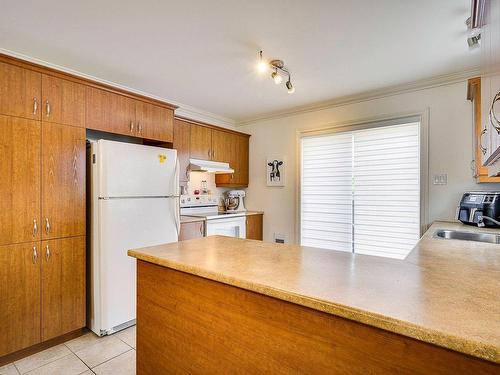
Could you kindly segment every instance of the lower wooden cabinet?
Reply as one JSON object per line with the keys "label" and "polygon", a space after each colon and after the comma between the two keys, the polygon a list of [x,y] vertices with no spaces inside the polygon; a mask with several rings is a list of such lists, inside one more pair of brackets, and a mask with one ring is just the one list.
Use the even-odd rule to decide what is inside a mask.
{"label": "lower wooden cabinet", "polygon": [[44,341],[84,327],[86,323],[85,314],[86,310],[85,287],[85,237],[81,236],[54,240],[42,241],[40,260],[42,272],[42,326],[41,339]]}
{"label": "lower wooden cabinet", "polygon": [[0,356],[14,352],[41,342],[40,317],[41,306],[40,249],[40,242],[26,243],[0,246]]}
{"label": "lower wooden cabinet", "polygon": [[85,236],[75,237],[19,244],[0,246],[0,357],[20,350],[61,335],[83,328],[86,322],[85,277]]}
{"label": "lower wooden cabinet", "polygon": [[246,238],[249,239],[259,240],[263,240],[263,214],[250,214],[252,215],[247,215],[246,220]]}
{"label": "lower wooden cabinet", "polygon": [[181,225],[179,237],[179,241],[180,241],[197,238],[204,237],[205,233],[205,222],[203,221],[197,221],[195,222],[181,223]]}

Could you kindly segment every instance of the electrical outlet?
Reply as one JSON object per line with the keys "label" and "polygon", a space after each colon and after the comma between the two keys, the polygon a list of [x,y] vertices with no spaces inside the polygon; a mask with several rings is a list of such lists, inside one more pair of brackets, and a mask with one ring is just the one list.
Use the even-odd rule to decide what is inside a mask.
{"label": "electrical outlet", "polygon": [[447,183],[447,174],[436,174],[434,175],[433,176],[433,184],[436,185],[446,185]]}
{"label": "electrical outlet", "polygon": [[281,233],[276,233],[275,231],[274,236],[274,242],[277,243],[286,243],[286,235]]}

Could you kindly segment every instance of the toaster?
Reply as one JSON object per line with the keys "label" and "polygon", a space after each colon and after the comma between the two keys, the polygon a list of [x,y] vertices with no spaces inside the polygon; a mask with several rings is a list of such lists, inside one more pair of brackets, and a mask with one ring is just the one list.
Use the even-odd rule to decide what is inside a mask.
{"label": "toaster", "polygon": [[482,227],[500,227],[500,191],[484,191],[482,192],[468,192],[464,193],[457,209],[457,219],[463,223],[468,225],[472,225]]}

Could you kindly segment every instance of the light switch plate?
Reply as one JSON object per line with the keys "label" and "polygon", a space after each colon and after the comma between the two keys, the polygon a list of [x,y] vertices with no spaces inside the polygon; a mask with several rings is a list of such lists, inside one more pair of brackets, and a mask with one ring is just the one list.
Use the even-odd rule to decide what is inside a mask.
{"label": "light switch plate", "polygon": [[447,174],[436,174],[434,175],[433,176],[433,184],[436,185],[446,185],[447,183]]}

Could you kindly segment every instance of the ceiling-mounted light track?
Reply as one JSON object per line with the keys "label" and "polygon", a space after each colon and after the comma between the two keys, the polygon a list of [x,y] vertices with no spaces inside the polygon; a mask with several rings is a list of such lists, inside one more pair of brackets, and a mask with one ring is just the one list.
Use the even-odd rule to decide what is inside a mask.
{"label": "ceiling-mounted light track", "polygon": [[283,76],[288,77],[288,79],[285,84],[289,93],[292,94],[295,90],[291,82],[290,72],[285,68],[283,60],[275,59],[269,61],[263,60],[263,52],[259,50],[259,61],[257,65],[257,69],[259,73],[264,73],[272,69],[271,77],[276,85],[280,85],[283,81]]}

